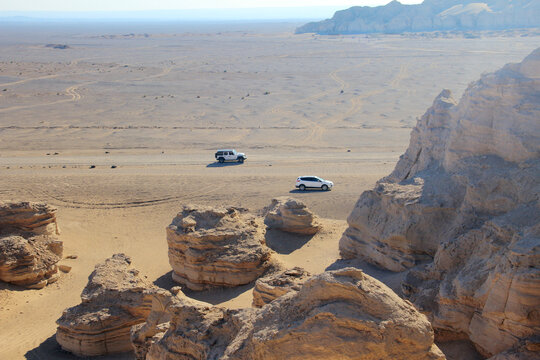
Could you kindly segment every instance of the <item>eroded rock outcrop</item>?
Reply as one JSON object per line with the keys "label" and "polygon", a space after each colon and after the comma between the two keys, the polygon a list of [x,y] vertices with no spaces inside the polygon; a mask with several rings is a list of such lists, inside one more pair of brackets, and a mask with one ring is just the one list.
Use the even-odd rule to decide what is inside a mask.
{"label": "eroded rock outcrop", "polygon": [[50,206],[43,203],[17,202],[0,202],[0,280],[29,288],[41,288],[58,279],[58,269],[56,264],[62,259],[63,243],[56,238],[59,233],[56,221],[56,208]]}
{"label": "eroded rock outcrop", "polygon": [[483,355],[492,356],[512,348],[523,339],[540,334],[540,243],[540,101],[540,49],[537,49],[521,63],[507,65],[495,73],[483,75],[479,81],[471,84],[457,105],[448,91],[443,91],[413,130],[409,147],[389,176],[379,181],[374,190],[363,193],[348,220],[349,226],[340,241],[340,251],[344,258],[359,257],[390,270],[403,271],[425,261],[428,265],[410,272],[403,283],[403,291],[423,311],[430,316],[434,327],[442,337],[448,334],[468,337]]}
{"label": "eroded rock outcrop", "polygon": [[56,213],[57,209],[44,203],[20,202],[0,202],[0,233],[27,232],[37,235],[58,235],[59,233],[56,217]]}
{"label": "eroded rock outcrop", "polygon": [[79,356],[93,356],[133,351],[130,339],[130,330],[133,325],[144,323],[151,310],[153,287],[141,278],[138,271],[130,266],[131,262],[130,258],[123,254],[116,254],[96,266],[90,277],[87,285],[81,295],[82,303],[78,305],[65,310],[62,315],[57,321],[58,326],[56,335],[56,339],[63,349]]}
{"label": "eroded rock outcrop", "polygon": [[264,235],[265,231],[261,219],[250,214],[244,209],[232,207],[222,208],[184,206],[183,210],[176,216],[167,228],[167,238],[169,250],[169,261],[173,269],[172,279],[192,290],[200,290],[217,286],[236,286],[249,283],[263,274],[269,267],[271,250],[266,247]]}
{"label": "eroded rock outcrop", "polygon": [[269,228],[282,230],[283,231],[305,235],[314,235],[319,231],[320,225],[317,221],[316,217],[307,207],[304,203],[296,199],[288,197],[279,197],[272,200],[272,203],[265,210],[266,213],[264,221]]}
{"label": "eroded rock outcrop", "polygon": [[178,294],[179,298],[169,292],[162,289],[153,288],[146,291],[146,293],[151,299],[152,303],[151,312],[143,323],[132,326],[130,333],[132,345],[137,359],[145,360],[148,351],[151,346],[162,337],[164,333],[168,330],[172,316],[171,307],[180,303],[180,299],[185,299],[180,291]]}
{"label": "eroded rock outcrop", "polygon": [[409,303],[401,299],[382,283],[353,268],[326,272],[308,279],[299,291],[291,291],[260,309],[249,309],[231,310],[208,306],[183,298],[168,308],[172,315],[168,330],[153,340],[147,352],[146,360],[174,358],[217,359],[346,359],[445,359],[443,355],[433,342],[433,331],[428,320]]}
{"label": "eroded rock outcrop", "polygon": [[252,305],[255,307],[261,307],[267,304],[290,291],[299,291],[302,285],[311,275],[309,272],[302,268],[298,267],[294,267],[294,268],[270,274],[262,278],[259,278],[256,282],[253,291],[253,300]]}

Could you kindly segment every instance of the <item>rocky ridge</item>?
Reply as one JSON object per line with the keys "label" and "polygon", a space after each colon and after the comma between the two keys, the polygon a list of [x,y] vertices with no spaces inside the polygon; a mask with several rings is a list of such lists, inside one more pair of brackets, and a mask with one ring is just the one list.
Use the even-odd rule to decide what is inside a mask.
{"label": "rocky ridge", "polygon": [[540,319],[537,315],[540,307],[540,180],[540,52],[538,48],[520,63],[507,65],[495,73],[487,74],[469,86],[459,103],[452,99],[450,92],[446,90],[441,93],[413,130],[409,147],[389,176],[380,180],[374,189],[363,193],[348,219],[349,225],[340,242],[340,252],[344,258],[361,258],[392,271],[404,271],[412,267],[403,284],[403,291],[422,311],[428,314],[438,334],[443,338],[447,335],[469,338],[486,358],[509,350],[521,342],[540,334]]}
{"label": "rocky ridge", "polygon": [[361,7],[357,6],[345,10],[337,11],[332,18],[323,21],[309,23],[297,28],[296,33],[314,33],[330,35],[341,34],[376,33],[392,33],[455,30],[490,30],[514,28],[525,28],[540,27],[540,3],[534,0],[424,0],[421,4],[413,5],[404,5],[394,0],[383,6],[373,7],[365,6]]}
{"label": "rocky ridge", "polygon": [[42,288],[48,284],[55,282],[58,278],[58,271],[57,262],[62,259],[63,243],[56,238],[59,232],[56,220],[56,208],[43,203],[17,202],[0,202],[0,281],[6,282],[30,288]]}

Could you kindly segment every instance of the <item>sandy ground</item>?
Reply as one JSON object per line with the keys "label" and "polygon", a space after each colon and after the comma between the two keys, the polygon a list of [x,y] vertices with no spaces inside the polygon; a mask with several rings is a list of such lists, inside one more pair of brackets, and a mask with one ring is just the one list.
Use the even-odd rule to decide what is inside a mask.
{"label": "sandy ground", "polygon": [[[259,211],[276,196],[291,195],[302,200],[324,220],[324,231],[310,239],[269,233],[268,243],[284,263],[302,266],[315,273],[348,264],[338,260],[338,242],[357,197],[390,171],[407,146],[411,128],[443,88],[450,88],[458,99],[470,81],[509,62],[517,62],[538,45],[538,35],[518,33],[484,33],[478,38],[464,39],[462,35],[442,36],[337,36],[291,35],[296,24],[219,26],[188,28],[152,24],[100,26],[0,24],[0,199],[45,201],[56,206],[66,255],[76,254],[78,259],[62,261],[74,267],[55,284],[41,290],[27,290],[0,284],[0,359],[26,359],[73,358],[60,350],[54,340],[55,322],[65,308],[81,302],[79,296],[95,264],[117,252],[126,252],[140,271],[159,286],[172,287],[164,230],[183,204],[236,205]],[[190,293],[193,298],[230,307],[250,306],[252,284],[235,289]],[[332,180],[337,185],[331,192],[296,192],[293,187],[296,176],[313,174]],[[230,147],[248,153],[247,163],[218,165],[212,160],[215,149]],[[386,273],[364,264],[355,264],[398,291],[401,274]],[[475,358],[474,351],[466,345],[451,343],[442,346],[450,359]],[[68,49],[53,49],[45,44],[68,44]]]}

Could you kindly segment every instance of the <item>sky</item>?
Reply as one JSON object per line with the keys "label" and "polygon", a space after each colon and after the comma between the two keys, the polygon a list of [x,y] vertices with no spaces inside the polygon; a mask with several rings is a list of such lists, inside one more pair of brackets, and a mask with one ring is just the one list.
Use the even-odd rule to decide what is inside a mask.
{"label": "sky", "polygon": [[[222,9],[227,9],[283,7],[314,7],[321,6],[347,8],[353,6],[371,6],[384,5],[391,0],[268,0],[153,0],[0,0],[0,12],[5,11],[59,11],[74,12],[85,11],[89,12],[102,11],[134,11],[157,10]],[[401,0],[400,2],[404,4],[417,4],[422,2],[422,0]]]}

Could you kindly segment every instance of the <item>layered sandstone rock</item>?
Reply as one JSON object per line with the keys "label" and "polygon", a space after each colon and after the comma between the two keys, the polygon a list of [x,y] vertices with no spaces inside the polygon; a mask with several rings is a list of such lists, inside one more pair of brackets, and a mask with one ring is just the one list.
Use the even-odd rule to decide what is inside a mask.
{"label": "layered sandstone rock", "polygon": [[58,231],[56,220],[56,209],[43,203],[15,202],[1,202],[0,207],[0,280],[29,288],[41,288],[58,279],[58,272],[57,263],[62,258],[63,243],[57,239]]}
{"label": "layered sandstone rock", "polygon": [[25,287],[38,289],[56,281],[58,278],[58,273],[57,262],[61,259],[62,251],[61,243],[58,241],[45,236],[33,236],[26,238],[20,236],[14,235],[0,238],[0,280]]}
{"label": "layered sandstone rock", "polygon": [[[179,298],[167,291],[154,288],[146,291],[146,294],[151,298],[152,304],[151,311],[144,323],[139,324],[132,326],[130,333],[131,341],[135,354],[136,358],[140,360],[144,360],[151,345],[158,341],[169,328],[172,315],[171,307],[179,304]],[[183,298],[183,293],[178,292],[177,295]]]}
{"label": "layered sandstone rock", "polygon": [[540,337],[533,337],[520,341],[520,343],[512,349],[508,350],[489,358],[488,360],[536,360],[540,359]]}
{"label": "layered sandstone rock", "polygon": [[178,282],[193,290],[200,290],[216,286],[236,286],[249,283],[264,273],[270,265],[270,249],[266,247],[264,235],[265,231],[260,219],[249,214],[247,210],[233,207],[223,208],[184,206],[183,210],[176,216],[167,228],[167,238],[169,250],[169,261],[173,269],[173,279]]}
{"label": "layered sandstone rock", "polygon": [[291,291],[260,309],[249,309],[231,310],[202,305],[183,298],[168,308],[172,315],[168,330],[160,335],[150,346],[147,352],[146,360],[174,358],[217,359],[360,359],[445,359],[443,355],[433,342],[433,331],[425,316],[419,313],[411,304],[404,301],[383,284],[353,268],[327,272],[307,280],[299,291]]}
{"label": "layered sandstone rock", "polygon": [[273,199],[271,205],[265,209],[266,214],[264,221],[269,228],[277,229],[288,232],[306,235],[314,235],[319,231],[320,227],[315,216],[307,207],[304,203],[296,199],[288,197],[280,197]]}
{"label": "layered sandstone rock", "polygon": [[18,202],[0,202],[0,234],[4,233],[23,232],[29,232],[36,235],[58,235],[59,233],[56,218],[56,213],[57,209],[44,203]]}
{"label": "layered sandstone rock", "polygon": [[131,351],[130,330],[132,326],[144,322],[151,310],[152,296],[152,286],[139,277],[139,271],[130,267],[131,262],[130,258],[123,254],[116,254],[96,266],[90,277],[87,285],[81,295],[82,303],[64,311],[61,317],[57,321],[58,326],[56,335],[56,339],[63,349],[79,356],[93,356]]}
{"label": "layered sandstone rock", "polygon": [[441,335],[450,334],[468,337],[483,355],[491,356],[510,349],[522,340],[540,333],[540,205],[538,196],[540,188],[540,109],[538,98],[540,91],[540,48],[519,64],[510,64],[470,85],[457,106],[448,91],[443,91],[413,130],[409,147],[389,176],[379,181],[375,189],[363,193],[348,220],[349,226],[340,241],[340,251],[344,258],[359,257],[390,270],[403,271],[425,261],[429,264],[410,272],[403,285],[404,292],[423,311],[431,317],[434,327]]}
{"label": "layered sandstone rock", "polygon": [[302,285],[311,275],[309,272],[302,268],[298,267],[294,267],[294,268],[271,274],[262,278],[259,278],[256,282],[253,291],[253,299],[252,306],[257,307],[261,307],[269,303],[279,297],[291,291],[298,291]]}

